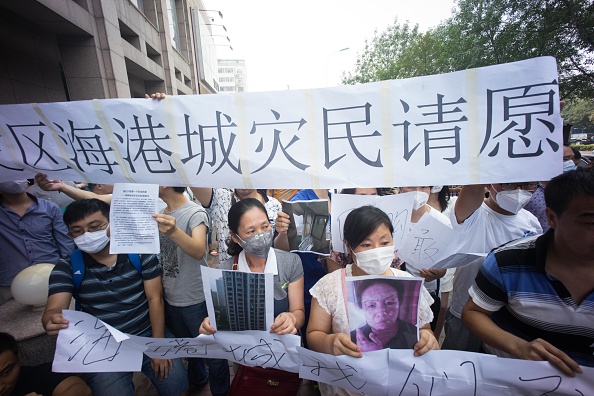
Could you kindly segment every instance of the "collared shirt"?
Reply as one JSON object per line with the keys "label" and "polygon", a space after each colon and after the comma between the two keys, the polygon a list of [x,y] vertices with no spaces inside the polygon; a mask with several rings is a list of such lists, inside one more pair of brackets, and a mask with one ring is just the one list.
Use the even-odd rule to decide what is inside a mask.
{"label": "collared shirt", "polygon": [[[157,255],[141,255],[142,275],[133,265],[126,254],[118,255],[115,265],[108,267],[96,261],[88,254],[83,252],[83,256],[85,267],[85,273],[78,292],[81,310],[90,314],[123,332],[138,335],[150,329],[149,309],[143,282],[161,276],[161,271]],[[49,281],[49,295],[65,292],[73,294],[74,290],[74,284],[72,276],[72,268],[68,260],[60,260],[52,271]]]}
{"label": "collared shirt", "polygon": [[592,292],[578,305],[563,283],[548,273],[545,268],[547,249],[553,240],[554,230],[538,237],[534,236],[514,241],[500,247],[489,254],[475,281],[469,292],[473,302],[484,309],[494,313],[491,318],[501,328],[527,341],[542,338],[566,353],[579,364],[594,367],[594,292]]}
{"label": "collared shirt", "polygon": [[37,198],[29,194],[27,195],[35,201],[26,211],[22,217],[8,207],[4,206],[0,200],[0,244],[2,251],[0,258],[0,286],[10,286],[15,276],[22,270],[31,265],[41,263],[57,263],[60,258],[68,256],[75,248],[74,242],[68,234],[68,230],[63,221],[62,212],[59,206],[53,202]]}
{"label": "collared shirt", "polygon": [[[274,249],[270,248],[268,256],[265,264],[264,273],[270,273],[274,275],[278,275],[278,271],[276,255]],[[238,270],[244,272],[252,272],[250,269],[245,256],[245,251],[242,250],[239,255],[238,260]]]}

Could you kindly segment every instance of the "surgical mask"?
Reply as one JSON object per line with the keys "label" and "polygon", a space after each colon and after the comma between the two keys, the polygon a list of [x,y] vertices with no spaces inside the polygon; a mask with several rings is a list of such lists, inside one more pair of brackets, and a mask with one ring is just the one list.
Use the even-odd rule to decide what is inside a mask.
{"label": "surgical mask", "polygon": [[105,230],[101,230],[93,232],[86,232],[78,237],[74,238],[74,242],[79,249],[84,252],[94,254],[92,253],[97,253],[103,249],[110,242],[110,238],[107,234],[108,226]]}
{"label": "surgical mask", "polygon": [[443,186],[432,186],[430,192],[433,193],[437,193],[441,192],[441,191],[443,188]]}
{"label": "surgical mask", "polygon": [[249,237],[244,240],[237,236],[240,241],[241,247],[248,253],[253,256],[263,258],[267,258],[270,249],[272,245],[273,235],[273,230],[270,230],[263,233],[254,235]]}
{"label": "surgical mask", "polygon": [[517,189],[513,190],[503,190],[496,193],[495,198],[496,203],[503,209],[509,212],[516,214],[529,202],[532,196],[532,193],[521,189]]}
{"label": "surgical mask", "polygon": [[413,210],[417,210],[422,207],[428,202],[429,194],[419,191],[415,191],[414,193],[416,194],[415,197],[413,204]]}
{"label": "surgical mask", "polygon": [[575,170],[576,168],[575,164],[572,160],[568,160],[563,162],[563,171],[564,173],[570,171]]}
{"label": "surgical mask", "polygon": [[389,268],[395,258],[394,245],[382,247],[368,250],[356,253],[352,252],[356,258],[356,265],[367,274],[372,275],[381,275]]}
{"label": "surgical mask", "polygon": [[6,182],[0,183],[0,192],[3,192],[9,194],[19,194],[25,191],[28,185],[28,180],[24,179],[26,180],[19,180],[8,182]]}

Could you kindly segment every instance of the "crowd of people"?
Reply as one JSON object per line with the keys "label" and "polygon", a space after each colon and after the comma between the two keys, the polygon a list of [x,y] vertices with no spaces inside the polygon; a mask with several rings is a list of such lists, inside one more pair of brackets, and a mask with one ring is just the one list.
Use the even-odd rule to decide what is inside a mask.
{"label": "crowd of people", "polygon": [[[564,146],[564,173],[547,182],[515,182],[460,186],[455,198],[447,186],[400,186],[396,188],[352,188],[339,191],[344,194],[367,195],[415,193],[415,201],[410,220],[411,231],[423,216],[432,216],[456,234],[457,252],[489,254],[455,270],[437,270],[401,260],[394,248],[393,225],[388,215],[374,206],[362,206],[348,213],[342,234],[347,253],[331,252],[330,257],[311,253],[290,253],[287,235],[291,219],[275,196],[285,200],[326,199],[331,212],[332,193],[328,190],[260,190],[159,186],[162,210],[153,216],[160,232],[160,255],[116,254],[109,253],[111,186],[102,183],[82,187],[38,174],[35,179],[0,183],[0,239],[4,253],[0,258],[0,304],[10,299],[10,284],[20,270],[37,263],[56,263],[49,280],[49,294],[42,321],[47,334],[54,335],[71,324],[61,315],[75,297],[78,309],[87,312],[125,333],[150,337],[192,337],[216,332],[208,316],[200,272],[207,264],[210,235],[218,242],[218,269],[274,274],[274,322],[269,331],[279,334],[301,334],[304,346],[322,353],[360,357],[368,351],[384,348],[409,348],[416,357],[440,348],[533,360],[546,360],[570,377],[580,373],[582,366],[594,367],[594,166],[575,167],[572,149]],[[229,363],[221,359],[151,359],[144,355],[142,370],[161,395],[182,395],[208,382],[213,395],[226,395],[230,386]],[[54,375],[46,366],[42,375],[29,375],[26,389],[40,382],[55,394],[131,395],[135,395],[131,373],[89,373],[78,376]],[[27,370],[18,369],[14,337],[0,333],[0,394],[17,394]],[[349,325],[345,281],[366,275],[380,276],[379,281],[360,284],[355,292],[358,306],[364,313],[365,325],[353,330]],[[424,279],[413,325],[406,319],[407,303],[402,291],[386,280],[392,277]],[[335,386],[319,384],[322,395],[353,394]],[[84,269],[82,274],[75,274],[74,267]]]}

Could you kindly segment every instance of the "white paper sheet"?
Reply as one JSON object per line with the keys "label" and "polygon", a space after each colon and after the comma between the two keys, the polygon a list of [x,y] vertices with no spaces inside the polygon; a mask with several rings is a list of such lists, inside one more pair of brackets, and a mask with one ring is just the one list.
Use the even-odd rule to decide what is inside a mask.
{"label": "white paper sheet", "polygon": [[130,344],[129,341],[117,342],[101,321],[90,315],[79,311],[63,310],[63,317],[69,321],[69,326],[59,331],[52,368],[54,372],[80,373],[89,372],[122,372],[141,371],[142,361],[142,352]]}
{"label": "white paper sheet", "polygon": [[403,247],[398,251],[397,256],[403,261],[419,270],[431,268],[437,263],[457,251],[458,247],[457,241],[459,236],[447,225],[427,213],[425,213],[417,223],[412,225],[412,229],[407,237]]}
{"label": "white paper sheet", "polygon": [[127,253],[150,254],[160,254],[160,242],[157,222],[151,215],[158,213],[158,193],[159,186],[154,184],[115,183],[110,208],[110,230],[111,234],[110,249],[111,254]]}
{"label": "white paper sheet", "polygon": [[215,268],[201,267],[203,288],[204,288],[208,314],[211,324],[215,329],[225,331],[242,331],[247,329],[264,331],[269,330],[274,322],[274,276],[270,273],[247,273],[239,271],[221,270]]}

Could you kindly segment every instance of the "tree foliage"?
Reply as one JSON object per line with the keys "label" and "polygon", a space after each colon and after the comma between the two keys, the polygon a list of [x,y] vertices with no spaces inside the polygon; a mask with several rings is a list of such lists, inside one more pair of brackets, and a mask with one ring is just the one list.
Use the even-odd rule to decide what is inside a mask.
{"label": "tree foliage", "polygon": [[582,129],[594,129],[594,100],[577,98],[567,102],[561,113],[565,123],[570,124],[575,128]]}
{"label": "tree foliage", "polygon": [[562,97],[594,97],[594,0],[459,0],[451,17],[425,33],[419,32],[418,26],[399,25],[397,21],[384,32],[375,34],[373,39],[359,55],[355,70],[344,75],[343,82],[349,84],[441,73],[514,61],[546,55],[557,57]]}

